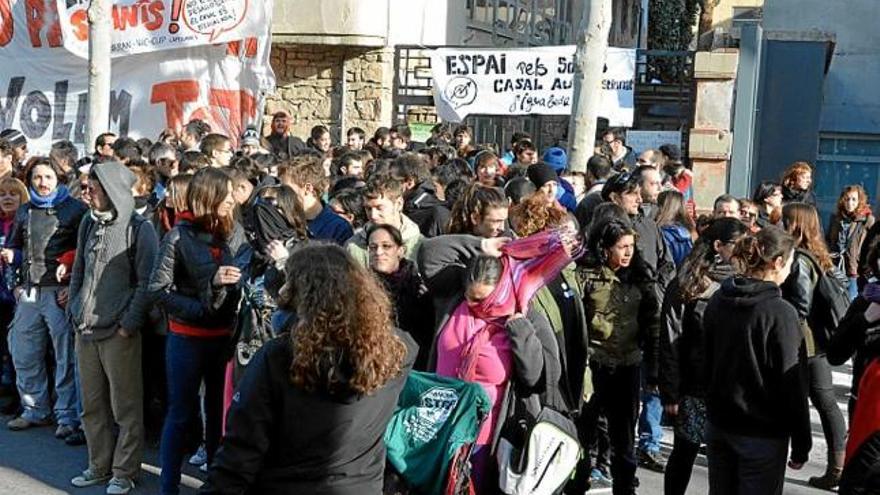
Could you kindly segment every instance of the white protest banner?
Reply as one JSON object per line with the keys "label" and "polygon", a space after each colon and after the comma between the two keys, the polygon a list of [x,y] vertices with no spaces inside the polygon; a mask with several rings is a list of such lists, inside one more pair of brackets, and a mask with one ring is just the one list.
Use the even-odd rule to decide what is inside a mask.
{"label": "white protest banner", "polygon": [[[435,50],[430,54],[434,88],[434,99],[438,114],[443,120],[459,122],[469,115],[570,115],[572,107],[575,45],[496,50],[492,49],[444,48]],[[608,119],[611,126],[632,127],[634,100],[635,49],[608,48],[603,79],[601,83],[602,95],[599,115]]]}
{"label": "white protest banner", "polygon": [[656,150],[661,146],[665,144],[674,144],[681,148],[681,131],[654,131],[632,130],[627,130],[625,138],[626,144],[629,147],[637,154],[652,149]]}
{"label": "white protest banner", "polygon": [[[111,106],[107,130],[136,138],[145,137],[153,139],[165,128],[179,128],[194,117],[206,120],[216,132],[227,134],[236,141],[245,126],[259,121],[266,93],[274,90],[274,75],[269,64],[269,24],[265,24],[259,39],[219,45],[177,49],[118,58],[113,60]],[[91,143],[84,143],[88,93],[87,61],[73,55],[64,48],[60,38],[60,27],[50,8],[34,13],[31,0],[0,0],[0,96],[0,129],[13,128],[20,129],[27,138],[30,152],[46,152],[55,140],[69,140],[91,152]]]}
{"label": "white protest banner", "polygon": [[[114,0],[111,17],[113,22],[111,53],[113,57],[186,47],[190,47],[241,40],[261,35],[271,23],[273,1],[260,0]],[[49,0],[57,3],[64,46],[73,53],[84,58],[88,58],[88,27],[87,10],[91,0]]]}

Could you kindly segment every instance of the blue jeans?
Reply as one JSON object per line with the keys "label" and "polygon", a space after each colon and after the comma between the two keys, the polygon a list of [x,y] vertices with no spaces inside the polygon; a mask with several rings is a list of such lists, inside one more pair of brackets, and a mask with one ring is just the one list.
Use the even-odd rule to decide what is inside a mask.
{"label": "blue jeans", "polygon": [[181,468],[186,452],[186,433],[194,412],[198,410],[200,384],[204,379],[205,389],[204,403],[206,423],[205,438],[209,465],[219,445],[221,434],[224,383],[226,362],[223,358],[228,341],[228,337],[210,338],[198,338],[183,336],[169,332],[166,339],[166,367],[168,390],[168,409],[163,429],[160,448],[162,495],[178,494],[181,475]]}
{"label": "blue jeans", "polygon": [[[79,426],[77,385],[75,374],[74,332],[64,311],[58,304],[55,297],[61,287],[37,287],[33,289],[34,300],[29,300],[24,294],[17,305],[8,338],[10,352],[16,372],[16,382],[23,409],[22,418],[32,422],[43,421],[51,417],[53,412],[58,425]],[[56,399],[53,406],[50,398],[46,362],[49,344],[53,348],[56,366],[54,380]]]}
{"label": "blue jeans", "polygon": [[644,380],[643,375],[641,397],[642,407],[638,422],[639,444],[639,450],[654,454],[660,452],[660,445],[663,435],[661,424],[663,409],[659,393],[647,392],[647,385]]}

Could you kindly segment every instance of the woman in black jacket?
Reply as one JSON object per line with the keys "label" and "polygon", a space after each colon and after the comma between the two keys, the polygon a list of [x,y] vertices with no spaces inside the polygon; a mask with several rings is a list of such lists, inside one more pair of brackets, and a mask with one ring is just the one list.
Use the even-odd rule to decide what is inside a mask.
{"label": "woman in black jacket", "polygon": [[221,433],[223,387],[226,362],[225,350],[231,333],[240,295],[238,283],[242,273],[233,263],[234,232],[232,186],[226,174],[215,168],[204,168],[194,175],[187,192],[188,212],[180,216],[180,221],[164,238],[151,277],[148,289],[167,312],[169,321],[166,343],[166,368],[168,387],[168,410],[164,425],[160,449],[162,495],[179,493],[180,470],[185,448],[185,432],[193,411],[197,410],[200,383],[205,382],[205,439],[209,465],[219,444]]}
{"label": "woman in black jacket", "polygon": [[720,218],[713,221],[702,233],[691,254],[684,262],[677,276],[667,289],[661,312],[659,371],[659,389],[666,413],[675,419],[674,446],[667,463],[664,478],[664,494],[669,495],[685,495],[693,467],[700,446],[705,443],[705,425],[706,419],[703,338],[704,333],[703,316],[708,301],[720,287],[721,283],[735,273],[730,261],[735,243],[747,233],[747,226],[735,218]]}
{"label": "woman in black jacket", "polygon": [[226,434],[201,494],[275,494],[356,495],[381,493],[385,460],[384,433],[416,355],[415,343],[405,333],[394,330],[391,302],[374,278],[342,248],[331,244],[311,244],[294,251],[287,264],[288,277],[279,302],[282,307],[296,313],[300,319],[291,332],[266,344],[253,358],[237,390],[229,411]]}
{"label": "woman in black jacket", "polygon": [[709,465],[709,494],[782,494],[790,438],[792,443],[790,467],[800,469],[807,460],[812,441],[805,375],[806,360],[802,350],[803,338],[794,308],[782,298],[779,286],[788,276],[791,270],[795,241],[786,233],[774,227],[766,227],[753,237],[743,237],[736,245],[732,260],[742,275],[727,279],[712,297],[704,313],[708,461]]}
{"label": "woman in black jacket", "polygon": [[786,229],[796,240],[796,250],[791,274],[782,287],[783,296],[796,310],[805,340],[809,377],[809,396],[820,417],[828,449],[828,462],[826,471],[823,476],[809,478],[810,485],[829,490],[838,484],[843,466],[846,435],[846,424],[835,397],[831,367],[826,357],[827,337],[834,329],[824,328],[824,324],[814,318],[813,303],[819,280],[833,268],[833,262],[823,239],[816,208],[804,203],[788,203],[783,209],[783,222]]}
{"label": "woman in black jacket", "polygon": [[433,325],[430,317],[433,313],[433,305],[425,285],[415,263],[405,257],[406,249],[399,229],[386,224],[373,224],[367,231],[369,262],[370,268],[382,284],[391,298],[395,325],[406,332],[415,340],[419,347],[418,357],[413,368],[420,371],[426,371],[428,353],[431,346],[433,335]]}

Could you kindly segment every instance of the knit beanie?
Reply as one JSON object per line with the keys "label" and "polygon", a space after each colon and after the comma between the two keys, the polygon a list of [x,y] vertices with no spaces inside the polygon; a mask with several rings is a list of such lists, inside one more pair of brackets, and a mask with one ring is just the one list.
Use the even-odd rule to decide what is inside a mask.
{"label": "knit beanie", "polygon": [[534,184],[536,188],[540,188],[547,183],[556,181],[558,177],[556,171],[547,164],[539,162],[539,163],[532,165],[528,168],[527,174],[530,181]]}
{"label": "knit beanie", "polygon": [[543,153],[542,161],[554,169],[557,174],[561,174],[567,167],[567,155],[564,149],[557,147],[550,147]]}

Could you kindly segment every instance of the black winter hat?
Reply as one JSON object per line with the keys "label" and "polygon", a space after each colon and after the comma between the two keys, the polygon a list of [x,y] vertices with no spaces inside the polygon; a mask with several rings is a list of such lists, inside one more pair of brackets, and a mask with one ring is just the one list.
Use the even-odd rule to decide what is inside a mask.
{"label": "black winter hat", "polygon": [[538,163],[528,167],[527,174],[530,181],[534,184],[536,188],[540,188],[545,184],[552,181],[557,181],[558,176],[555,170],[545,163]]}

